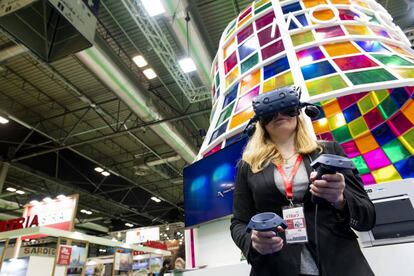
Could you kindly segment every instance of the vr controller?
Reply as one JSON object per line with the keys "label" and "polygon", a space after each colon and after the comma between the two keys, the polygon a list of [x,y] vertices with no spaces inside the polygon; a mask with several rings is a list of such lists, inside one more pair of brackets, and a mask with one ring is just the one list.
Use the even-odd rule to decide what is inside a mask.
{"label": "vr controller", "polygon": [[255,115],[250,121],[245,129],[245,133],[250,136],[254,133],[255,129],[254,123],[266,116],[273,115],[278,112],[282,112],[290,109],[295,108],[299,110],[305,107],[305,114],[312,118],[318,117],[320,113],[319,107],[310,103],[300,102],[301,92],[300,87],[294,86],[287,86],[271,91],[267,93],[261,94],[253,99],[252,104]]}
{"label": "vr controller", "polygon": [[254,230],[262,232],[269,231],[273,231],[277,234],[278,233],[277,229],[280,225],[285,230],[288,226],[286,222],[286,221],[276,214],[271,212],[265,212],[256,215],[252,217],[249,223],[246,228],[246,232],[251,232],[251,230]]}
{"label": "vr controller", "polygon": [[[317,169],[317,174],[316,179],[321,180],[323,175],[328,174],[335,174],[336,172],[340,172],[351,169],[355,169],[354,164],[351,159],[344,157],[336,155],[328,154],[322,154],[315,160],[311,164],[312,168]],[[312,202],[316,204],[320,204],[324,202],[322,198],[312,195]]]}

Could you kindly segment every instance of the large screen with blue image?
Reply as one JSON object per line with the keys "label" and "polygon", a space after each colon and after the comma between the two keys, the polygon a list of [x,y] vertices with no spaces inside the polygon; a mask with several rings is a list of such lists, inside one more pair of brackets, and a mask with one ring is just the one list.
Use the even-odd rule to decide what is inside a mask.
{"label": "large screen with blue image", "polygon": [[184,190],[185,212],[185,226],[189,227],[232,214],[233,192],[235,187],[236,167],[237,163],[241,158],[242,152],[246,143],[246,138],[239,141],[189,166],[184,169]]}

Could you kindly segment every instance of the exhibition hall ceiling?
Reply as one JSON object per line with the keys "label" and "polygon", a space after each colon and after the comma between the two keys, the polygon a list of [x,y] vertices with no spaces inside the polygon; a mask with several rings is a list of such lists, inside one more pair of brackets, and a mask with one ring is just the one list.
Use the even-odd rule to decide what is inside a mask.
{"label": "exhibition hall ceiling", "polygon": [[[79,210],[91,210],[92,214],[78,213],[78,221],[92,223],[88,229],[94,231],[94,225],[101,225],[110,230],[126,229],[125,223],[131,223],[136,227],[184,221],[183,202],[183,168],[192,162],[199,150],[209,123],[211,100],[208,96],[193,99],[187,88],[195,88],[205,93],[210,91],[210,64],[204,64],[196,71],[183,76],[173,70],[172,60],[167,58],[166,52],[178,59],[194,52],[199,57],[198,62],[212,61],[219,45],[220,37],[228,23],[250,4],[251,0],[194,0],[166,1],[168,12],[155,17],[139,18],[139,6],[130,5],[131,0],[116,1],[102,0],[100,5],[96,35],[96,45],[105,50],[119,70],[145,98],[146,103],[130,102],[119,95],[125,84],[113,75],[111,79],[101,77],[84,59],[91,61],[91,55],[71,55],[47,65],[20,46],[8,34],[0,33],[0,115],[10,117],[10,123],[0,126],[0,159],[10,164],[1,199],[24,205],[34,199],[61,194],[80,194]],[[413,19],[404,15],[414,8],[412,1],[380,1],[401,23],[406,28],[412,25]],[[148,64],[141,68],[132,61],[136,55],[142,55]],[[152,68],[158,76],[150,80],[143,71]],[[24,194],[6,191],[7,186],[24,190]],[[152,36],[144,31],[152,28],[160,31]],[[157,116],[143,116],[143,109],[148,110]],[[166,47],[165,51],[153,44],[156,40]],[[97,166],[108,172],[108,177],[97,171]],[[185,20],[188,9],[189,21],[188,34]],[[198,33],[202,43],[193,39]],[[104,68],[108,74],[113,68]],[[8,215],[18,215],[15,210]]]}

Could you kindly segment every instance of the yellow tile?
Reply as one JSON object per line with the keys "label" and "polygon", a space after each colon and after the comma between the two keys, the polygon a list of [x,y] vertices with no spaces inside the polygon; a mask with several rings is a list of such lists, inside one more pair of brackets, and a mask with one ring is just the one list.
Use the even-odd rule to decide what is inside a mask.
{"label": "yellow tile", "polygon": [[227,88],[239,77],[239,73],[238,66],[236,66],[229,74],[226,78],[226,88]]}
{"label": "yellow tile", "polygon": [[347,25],[345,26],[350,35],[369,35],[371,34],[369,30],[366,26],[358,25]]}
{"label": "yellow tile", "polygon": [[287,86],[293,84],[293,80],[292,76],[291,71],[289,71],[273,78],[266,80],[263,84],[263,93],[265,93],[281,87]]}
{"label": "yellow tile", "polygon": [[373,171],[372,174],[375,179],[377,183],[393,181],[394,180],[399,180],[402,178],[401,177],[393,165],[389,165],[389,166],[382,168],[378,170]]}
{"label": "yellow tile", "polygon": [[231,120],[229,129],[232,129],[246,122],[252,118],[254,114],[253,107],[251,107],[235,115]]}
{"label": "yellow tile", "polygon": [[324,133],[329,132],[328,121],[326,118],[323,118],[312,122],[314,130],[317,135]]}
{"label": "yellow tile", "polygon": [[310,8],[316,6],[324,4],[327,4],[326,0],[305,0],[301,1],[303,2],[306,8]]}
{"label": "yellow tile", "polygon": [[331,57],[338,56],[346,55],[350,54],[359,53],[360,51],[350,42],[342,42],[344,43],[339,43],[323,45],[325,49]]}

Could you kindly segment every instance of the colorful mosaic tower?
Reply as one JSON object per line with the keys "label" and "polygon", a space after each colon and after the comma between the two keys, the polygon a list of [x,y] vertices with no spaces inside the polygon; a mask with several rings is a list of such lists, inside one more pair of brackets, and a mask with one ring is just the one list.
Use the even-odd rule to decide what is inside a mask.
{"label": "colorful mosaic tower", "polygon": [[365,184],[369,184],[414,177],[414,51],[404,33],[392,22],[392,18],[382,6],[373,0],[256,0],[227,26],[222,36],[218,52],[212,66],[212,94],[213,108],[210,120],[211,125],[199,154],[200,159],[235,142],[254,113],[250,102],[254,96],[291,84],[300,85],[303,91],[302,99],[320,105],[323,111],[320,117],[312,122],[315,133],[320,139],[336,140],[355,163]]}

